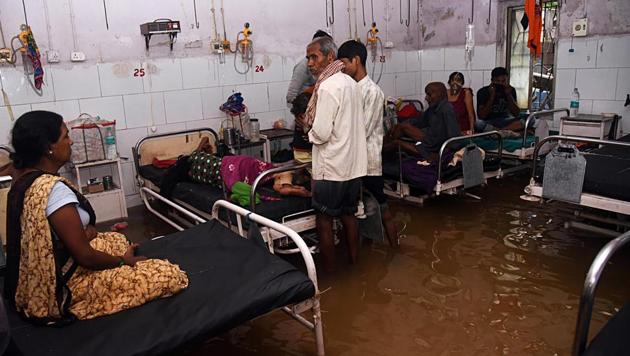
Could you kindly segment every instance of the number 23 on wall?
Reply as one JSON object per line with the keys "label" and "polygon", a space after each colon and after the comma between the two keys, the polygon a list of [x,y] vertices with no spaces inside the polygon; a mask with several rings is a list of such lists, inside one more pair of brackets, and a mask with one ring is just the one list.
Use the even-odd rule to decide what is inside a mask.
{"label": "number 23 on wall", "polygon": [[133,76],[136,77],[144,77],[145,75],[145,69],[143,68],[135,68],[134,71]]}

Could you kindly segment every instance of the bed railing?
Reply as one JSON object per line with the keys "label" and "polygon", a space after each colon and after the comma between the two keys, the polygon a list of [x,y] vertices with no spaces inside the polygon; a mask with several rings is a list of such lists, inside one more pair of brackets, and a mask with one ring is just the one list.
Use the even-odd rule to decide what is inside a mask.
{"label": "bed railing", "polygon": [[536,173],[539,152],[544,144],[551,141],[583,142],[592,143],[603,145],[608,145],[625,147],[630,148],[630,142],[604,140],[592,138],[572,136],[552,135],[554,136],[549,136],[541,140],[536,146],[533,153],[532,166],[532,170],[530,180],[530,184],[535,184],[535,181],[534,181]]}
{"label": "bed railing", "polygon": [[272,168],[261,173],[255,180],[252,186],[250,193],[250,210],[255,213],[255,195],[258,189],[261,185],[261,181],[262,181],[267,177],[279,173],[301,169],[303,169],[311,167],[311,163],[303,163],[299,164],[292,164],[284,166],[276,167]]}
{"label": "bed railing", "polygon": [[140,187],[140,194],[146,208],[152,213],[164,221],[178,230],[181,231],[185,230],[185,228],[176,223],[151,206],[148,201],[147,196],[148,195],[166,204],[180,213],[185,215],[194,221],[198,223],[205,223],[206,220],[179,205],[164,197],[160,194],[146,187]]}
{"label": "bed railing", "polygon": [[[529,114],[526,120],[525,125],[525,129],[523,135],[522,148],[525,148],[527,143],[527,129],[529,128],[531,120],[533,120],[541,116],[548,115],[560,112],[566,112],[567,116],[569,115],[569,109],[567,108],[557,108],[559,109],[545,110],[537,111]],[[552,118],[550,119],[553,119],[553,115]]]}
{"label": "bed railing", "polygon": [[[141,154],[140,150],[143,143],[154,140],[167,137],[171,137],[183,135],[188,135],[197,133],[208,132],[212,134],[214,138],[214,142],[211,142],[214,146],[215,153],[216,151],[218,142],[219,142],[217,133],[213,129],[209,128],[202,128],[200,129],[194,129],[154,135],[143,137],[145,138],[140,139],[132,149],[132,154],[136,170],[136,174],[139,174],[140,162],[141,158]],[[185,153],[189,154],[190,152]]]}
{"label": "bed railing", "polygon": [[[224,200],[219,200],[213,204],[212,213],[213,219],[219,221],[219,211],[221,207],[237,214],[237,218],[240,226],[242,217],[245,217],[251,221],[257,223],[284,234],[289,237],[299,250],[306,266],[308,276],[315,288],[316,293],[314,297],[309,300],[311,305],[307,307],[313,310],[313,323],[300,315],[298,311],[287,307],[282,309],[315,333],[318,353],[318,355],[324,355],[323,330],[319,298],[320,293],[318,288],[317,275],[315,264],[309,248],[299,234],[286,226],[245,209],[239,206]],[[287,167],[277,167],[281,169]]]}
{"label": "bed railing", "polygon": [[[445,141],[442,145],[439,152],[438,165],[437,185],[440,185],[442,176],[442,159],[445,151],[448,146],[456,142],[469,140],[475,138],[489,136],[494,136],[498,138],[499,143],[497,153],[500,160],[502,156],[502,149],[503,145],[502,138],[498,131],[490,131],[466,136],[459,136],[451,138]],[[402,178],[402,172],[401,175]]]}
{"label": "bed railing", "polygon": [[585,280],[583,287],[578,310],[578,315],[576,325],[576,329],[573,344],[572,355],[577,356],[581,355],[586,349],[588,338],[588,333],[593,309],[594,297],[598,284],[604,269],[613,255],[622,248],[626,246],[630,241],[630,232],[627,232],[609,242],[602,248],[595,258],[590,267]]}

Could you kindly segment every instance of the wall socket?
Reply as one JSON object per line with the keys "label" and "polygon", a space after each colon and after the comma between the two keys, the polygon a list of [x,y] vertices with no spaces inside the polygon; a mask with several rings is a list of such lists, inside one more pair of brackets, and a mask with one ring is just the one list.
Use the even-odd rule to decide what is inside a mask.
{"label": "wall socket", "polygon": [[394,43],[391,41],[387,41],[386,43],[385,41],[384,47],[389,49],[394,48]]}
{"label": "wall socket", "polygon": [[73,62],[81,62],[86,60],[85,54],[82,52],[71,52],[70,60]]}
{"label": "wall socket", "polygon": [[586,18],[582,18],[574,21],[573,24],[572,35],[575,37],[582,37],[587,36],[587,29],[588,19]]}
{"label": "wall socket", "polygon": [[46,53],[48,63],[59,63],[60,61],[60,56],[58,51],[54,50],[48,50]]}

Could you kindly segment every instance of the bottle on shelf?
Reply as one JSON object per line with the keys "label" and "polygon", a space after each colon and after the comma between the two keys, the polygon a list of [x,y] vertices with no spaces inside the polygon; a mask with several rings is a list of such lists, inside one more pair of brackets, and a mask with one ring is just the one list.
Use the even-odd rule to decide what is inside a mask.
{"label": "bottle on shelf", "polygon": [[578,88],[574,88],[571,98],[569,113],[569,117],[571,118],[575,118],[578,116],[579,108],[579,101],[580,97],[579,93]]}
{"label": "bottle on shelf", "polygon": [[117,158],[117,152],[115,136],[114,135],[111,127],[107,127],[107,131],[105,139],[106,159],[111,160],[113,160]]}

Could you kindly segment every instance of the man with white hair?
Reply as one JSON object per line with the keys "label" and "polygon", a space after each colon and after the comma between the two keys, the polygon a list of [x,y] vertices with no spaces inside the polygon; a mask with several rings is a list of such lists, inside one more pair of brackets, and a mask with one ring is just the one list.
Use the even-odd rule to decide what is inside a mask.
{"label": "man with white hair", "polygon": [[303,120],[303,126],[308,133],[309,141],[313,143],[313,192],[312,203],[317,213],[317,228],[320,250],[325,271],[333,271],[335,263],[333,231],[333,217],[340,217],[344,228],[350,263],[356,263],[359,243],[357,221],[355,216],[361,185],[361,177],[367,174],[367,149],[362,98],[361,91],[354,79],[343,73],[343,63],[336,59],[337,49],[332,39],[327,37],[320,37],[312,41],[307,47],[307,64],[310,71],[317,79],[313,93]]}

